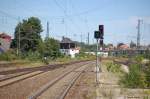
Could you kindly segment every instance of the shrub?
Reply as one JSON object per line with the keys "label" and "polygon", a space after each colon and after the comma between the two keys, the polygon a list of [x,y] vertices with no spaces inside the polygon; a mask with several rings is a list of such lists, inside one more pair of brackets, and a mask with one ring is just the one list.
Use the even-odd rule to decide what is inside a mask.
{"label": "shrub", "polygon": [[29,51],[29,52],[23,55],[25,59],[32,61],[35,61],[43,59],[42,58],[38,52],[37,51],[35,52]]}
{"label": "shrub", "polygon": [[4,53],[1,53],[0,56],[0,61],[11,61],[17,59],[17,58],[16,54],[12,51],[11,50]]}
{"label": "shrub", "polygon": [[150,88],[150,63],[147,63],[145,67],[144,66],[144,71],[146,75],[146,77],[147,87]]}
{"label": "shrub", "polygon": [[135,61],[141,64],[142,60],[143,62],[144,57],[141,55],[139,55],[135,57]]}
{"label": "shrub", "polygon": [[120,68],[121,65],[117,64],[112,63],[114,62],[110,62],[106,64],[108,72],[109,71],[110,72],[117,73],[122,72]]}
{"label": "shrub", "polygon": [[125,76],[121,78],[120,82],[124,87],[133,88],[145,88],[147,86],[146,82],[145,73],[142,72],[141,69],[140,65],[136,64],[132,64],[134,65],[131,65],[129,69],[130,71],[130,72],[123,75]]}

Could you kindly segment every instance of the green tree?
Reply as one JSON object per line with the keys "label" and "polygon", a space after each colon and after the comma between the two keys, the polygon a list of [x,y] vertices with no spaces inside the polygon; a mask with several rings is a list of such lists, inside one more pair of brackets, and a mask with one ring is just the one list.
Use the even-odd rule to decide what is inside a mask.
{"label": "green tree", "polygon": [[37,50],[41,57],[43,57],[45,52],[46,47],[44,41],[41,39],[40,38],[38,45]]}
{"label": "green tree", "polygon": [[44,44],[45,42],[45,52],[46,56],[48,56],[53,59],[57,58],[60,54],[59,49],[59,42],[56,40],[52,38],[46,38]]}
{"label": "green tree", "polygon": [[14,38],[14,39],[11,45],[12,45],[13,48],[17,48],[17,44],[19,37],[20,34],[20,46],[21,52],[24,52],[33,51],[37,50],[38,46],[39,40],[41,40],[41,38],[40,34],[43,30],[42,29],[41,21],[37,18],[35,17],[31,17],[26,20],[21,21],[23,22],[18,23],[18,24],[15,29]]}

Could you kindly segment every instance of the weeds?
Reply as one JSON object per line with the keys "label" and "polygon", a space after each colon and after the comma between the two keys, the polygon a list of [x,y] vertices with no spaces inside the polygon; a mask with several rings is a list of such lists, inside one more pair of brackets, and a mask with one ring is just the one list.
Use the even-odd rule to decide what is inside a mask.
{"label": "weeds", "polygon": [[114,62],[110,62],[106,64],[107,68],[107,71],[111,72],[116,73],[122,72],[120,68],[121,65],[117,64],[112,63]]}
{"label": "weeds", "polygon": [[125,76],[121,78],[120,83],[121,84],[125,87],[132,88],[146,88],[147,86],[145,74],[146,73],[142,72],[140,68],[141,68],[141,66],[137,64],[134,64],[130,66],[129,70],[130,72],[123,75]]}

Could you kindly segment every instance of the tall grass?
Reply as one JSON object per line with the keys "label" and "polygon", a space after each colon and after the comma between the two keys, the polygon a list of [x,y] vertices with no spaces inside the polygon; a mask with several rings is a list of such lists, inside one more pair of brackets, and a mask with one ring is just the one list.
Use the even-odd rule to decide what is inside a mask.
{"label": "tall grass", "polygon": [[113,63],[114,62],[109,62],[106,64],[107,70],[107,71],[115,73],[121,73],[122,71],[120,67],[121,67],[121,65]]}
{"label": "tall grass", "polygon": [[4,53],[1,53],[0,56],[0,61],[10,61],[18,59],[17,55],[12,51],[8,51]]}
{"label": "tall grass", "polygon": [[129,73],[125,73],[123,77],[121,78],[120,83],[122,86],[130,88],[146,88],[147,86],[145,73],[141,70],[141,65],[137,64],[132,64],[129,68],[130,73],[129,71]]}

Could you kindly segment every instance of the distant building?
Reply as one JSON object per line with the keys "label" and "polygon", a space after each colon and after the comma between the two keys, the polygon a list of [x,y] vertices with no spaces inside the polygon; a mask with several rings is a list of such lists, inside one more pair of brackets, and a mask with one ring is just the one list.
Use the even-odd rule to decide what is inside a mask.
{"label": "distant building", "polygon": [[60,43],[60,52],[66,55],[70,55],[73,59],[75,56],[75,54],[78,54],[80,50],[80,48],[76,46],[76,44],[70,39],[66,37],[63,37],[61,42]]}
{"label": "distant building", "polygon": [[120,46],[117,48],[120,50],[128,50],[129,48],[129,46],[125,44]]}
{"label": "distant building", "polygon": [[0,53],[7,52],[5,51],[9,50],[11,42],[11,36],[10,36],[5,33],[1,33],[0,36]]}
{"label": "distant building", "polygon": [[130,43],[130,48],[132,49],[136,49],[136,45],[132,40]]}
{"label": "distant building", "polygon": [[114,48],[113,44],[107,44],[107,46],[106,44],[104,48],[103,46],[103,50],[105,51],[109,51],[114,50]]}
{"label": "distant building", "polygon": [[118,43],[117,49],[122,50],[127,50],[131,48],[126,44],[120,43],[119,45]]}

